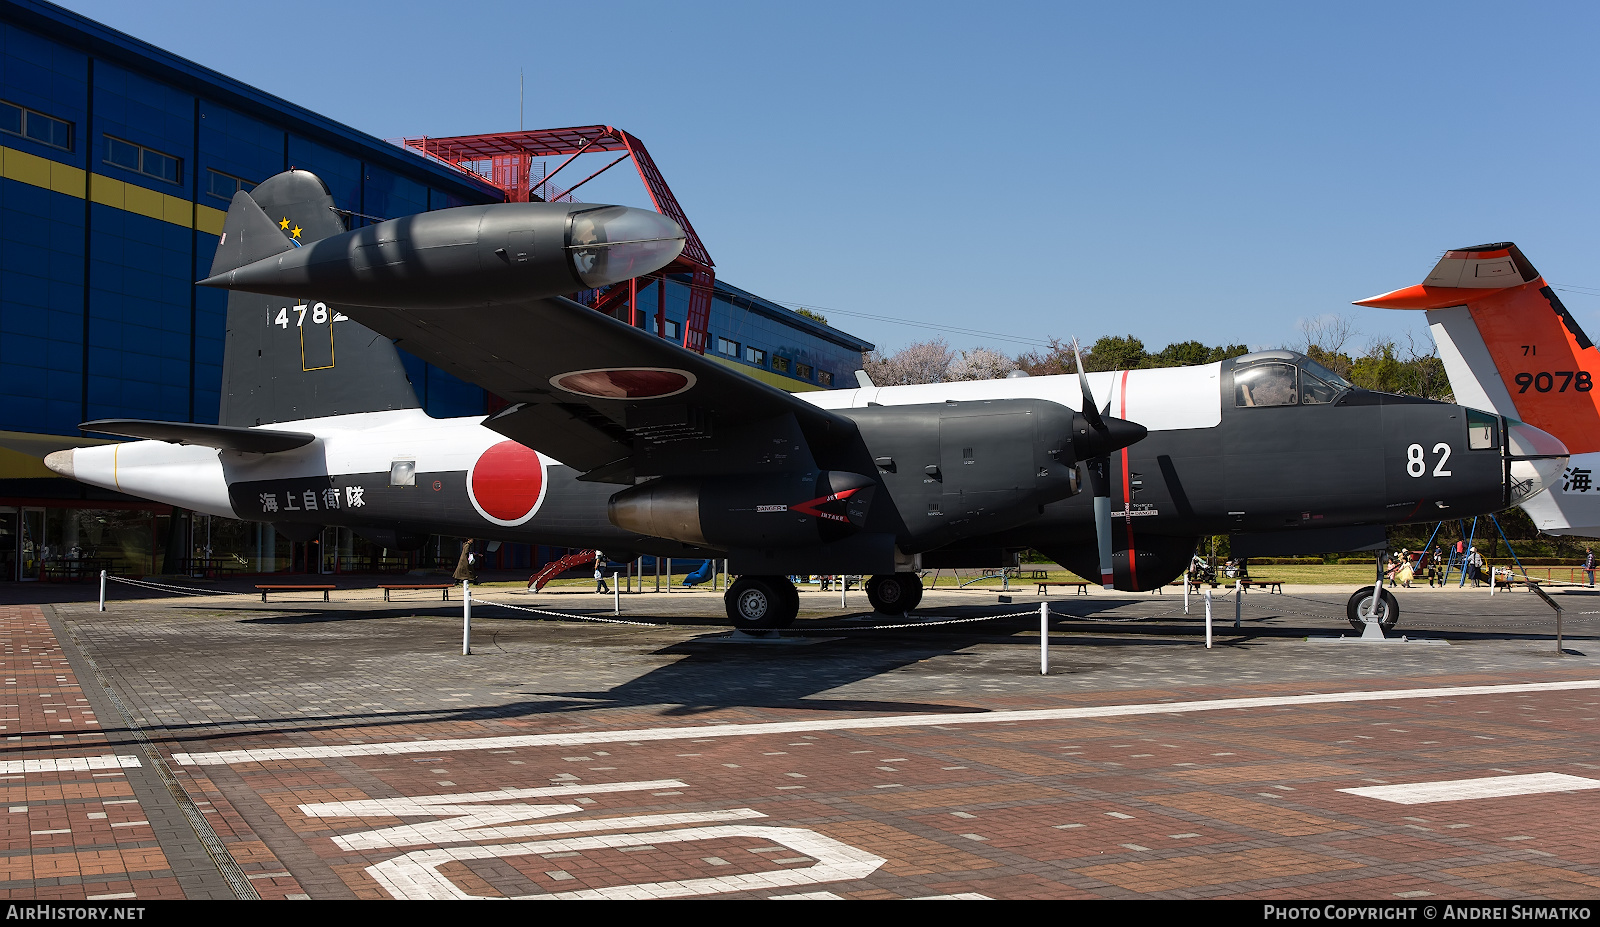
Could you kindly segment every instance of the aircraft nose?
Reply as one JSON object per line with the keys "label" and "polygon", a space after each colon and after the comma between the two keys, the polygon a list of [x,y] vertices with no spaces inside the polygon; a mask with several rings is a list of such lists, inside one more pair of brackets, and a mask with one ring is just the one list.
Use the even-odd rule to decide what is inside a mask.
{"label": "aircraft nose", "polygon": [[1512,420],[1508,425],[1508,449],[1510,453],[1510,501],[1514,504],[1520,503],[1552,485],[1566,468],[1570,452],[1558,438],[1536,427]]}

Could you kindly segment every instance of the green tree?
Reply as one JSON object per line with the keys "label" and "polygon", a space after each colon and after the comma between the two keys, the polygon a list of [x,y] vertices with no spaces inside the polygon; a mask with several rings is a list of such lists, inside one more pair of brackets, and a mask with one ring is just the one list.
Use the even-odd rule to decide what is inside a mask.
{"label": "green tree", "polygon": [[797,308],[792,310],[797,314],[825,326],[829,325],[827,318],[821,314],[805,308]]}
{"label": "green tree", "polygon": [[1090,372],[1132,369],[1142,367],[1149,356],[1142,341],[1131,334],[1126,336],[1104,336],[1097,340],[1084,358],[1085,369]]}

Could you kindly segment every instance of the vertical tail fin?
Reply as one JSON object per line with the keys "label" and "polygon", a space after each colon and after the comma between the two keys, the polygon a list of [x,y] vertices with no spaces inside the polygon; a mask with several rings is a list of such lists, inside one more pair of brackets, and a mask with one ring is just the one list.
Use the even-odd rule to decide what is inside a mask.
{"label": "vertical tail fin", "polygon": [[1600,353],[1559,298],[1513,243],[1496,243],[1448,251],[1422,284],[1359,301],[1355,305],[1397,309],[1425,310],[1459,403],[1484,407],[1543,429],[1560,438],[1573,453],[1600,452],[1600,392],[1593,389],[1600,374]]}
{"label": "vertical tail fin", "polygon": [[[318,301],[310,291],[297,300],[233,291],[229,295],[219,424],[253,426],[344,414],[420,407],[392,341],[347,318],[336,306]],[[253,190],[234,195],[211,271],[215,275],[346,231],[327,188],[320,179],[307,171],[289,171],[267,179]]]}
{"label": "vertical tail fin", "polygon": [[1514,243],[1502,242],[1449,250],[1421,284],[1359,301],[1355,305],[1406,310],[1424,310],[1458,403],[1492,411],[1527,423],[1558,437],[1572,455],[1562,482],[1522,504],[1540,529],[1553,533],[1600,534],[1600,486],[1592,482],[1593,469],[1600,466],[1600,353],[1561,300]]}

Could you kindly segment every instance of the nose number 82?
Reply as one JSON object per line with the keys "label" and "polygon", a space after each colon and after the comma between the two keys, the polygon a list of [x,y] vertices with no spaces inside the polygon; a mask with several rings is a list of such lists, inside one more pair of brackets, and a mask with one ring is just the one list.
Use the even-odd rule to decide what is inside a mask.
{"label": "nose number 82", "polygon": [[[1421,444],[1411,444],[1407,450],[1407,461],[1406,468],[1408,475],[1414,478],[1421,478],[1427,470],[1424,449]],[[1437,462],[1432,471],[1432,475],[1438,477],[1448,477],[1452,475],[1451,471],[1445,466],[1451,454],[1451,447],[1446,442],[1438,442],[1433,449],[1434,453],[1439,455]]]}

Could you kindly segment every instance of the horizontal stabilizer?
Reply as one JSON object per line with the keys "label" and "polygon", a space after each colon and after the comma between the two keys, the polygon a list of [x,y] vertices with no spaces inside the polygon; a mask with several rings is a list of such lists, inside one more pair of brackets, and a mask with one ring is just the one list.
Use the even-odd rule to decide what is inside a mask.
{"label": "horizontal stabilizer", "polygon": [[195,445],[248,453],[271,453],[291,450],[305,446],[316,440],[316,435],[309,433],[228,426],[129,419],[104,419],[84,423],[79,426],[80,430],[187,445]]}
{"label": "horizontal stabilizer", "polygon": [[268,216],[248,192],[239,191],[235,195],[225,218],[223,230],[211,269],[210,281],[239,268],[290,250],[295,247],[283,233],[279,225]]}

